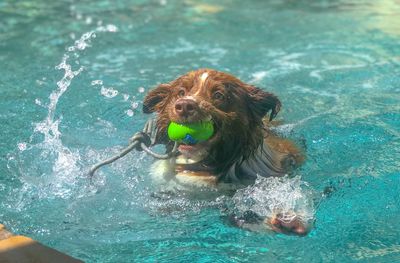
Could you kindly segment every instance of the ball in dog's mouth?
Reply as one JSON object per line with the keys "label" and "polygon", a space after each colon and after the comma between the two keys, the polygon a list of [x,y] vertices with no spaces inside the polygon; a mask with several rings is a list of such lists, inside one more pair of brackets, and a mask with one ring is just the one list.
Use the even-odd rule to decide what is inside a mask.
{"label": "ball in dog's mouth", "polygon": [[198,122],[188,123],[184,123],[170,122],[168,129],[168,136],[171,140],[176,141],[179,143],[178,149],[181,154],[186,157],[192,159],[200,160],[206,156],[208,151],[209,140],[215,136],[214,124],[211,118],[207,118]]}
{"label": "ball in dog's mouth", "polygon": [[214,125],[210,117],[206,119],[197,122],[185,123],[179,123],[171,121],[168,127],[168,136],[171,140],[186,144],[193,145],[203,141],[206,141],[213,136],[214,132]]}

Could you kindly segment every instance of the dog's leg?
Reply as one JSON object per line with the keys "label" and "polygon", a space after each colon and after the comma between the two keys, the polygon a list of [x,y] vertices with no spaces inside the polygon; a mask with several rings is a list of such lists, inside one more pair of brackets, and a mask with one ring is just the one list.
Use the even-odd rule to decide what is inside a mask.
{"label": "dog's leg", "polygon": [[312,227],[312,222],[306,222],[299,216],[293,212],[291,213],[278,213],[274,215],[270,218],[266,218],[263,222],[276,232],[287,234],[292,234],[302,236],[306,235]]}
{"label": "dog's leg", "polygon": [[305,221],[299,216],[294,213],[278,213],[270,217],[262,217],[253,212],[249,211],[239,217],[232,215],[228,216],[229,223],[237,227],[252,231],[258,232],[262,232],[269,229],[275,232],[290,235],[294,235],[303,236],[307,235],[312,228],[312,222]]}

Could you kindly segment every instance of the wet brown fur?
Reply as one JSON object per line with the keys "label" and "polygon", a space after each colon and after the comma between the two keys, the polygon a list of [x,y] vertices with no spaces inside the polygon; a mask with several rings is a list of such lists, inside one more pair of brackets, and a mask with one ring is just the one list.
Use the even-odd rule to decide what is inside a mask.
{"label": "wet brown fur", "polygon": [[[281,164],[280,169],[289,170],[303,162],[304,157],[300,150],[289,140],[281,138],[271,133],[268,128],[270,122],[280,110],[281,103],[277,97],[273,94],[246,83],[229,74],[209,69],[201,69],[192,71],[168,83],[162,84],[149,92],[143,103],[143,113],[149,113],[156,112],[159,135],[158,142],[165,144],[170,143],[167,137],[167,127],[171,121],[180,122],[194,122],[204,119],[208,114],[212,116],[217,135],[211,139],[212,146],[209,153],[209,157],[205,161],[207,165],[213,167],[216,174],[224,173],[233,164],[240,159],[248,159],[262,143],[267,143],[276,153],[277,163]],[[175,102],[183,95],[193,97],[197,103],[197,115],[190,118],[183,119],[174,113]],[[216,100],[213,96],[217,91],[224,95],[223,100]],[[207,73],[208,77],[202,82],[202,73]],[[266,125],[263,119],[269,112],[269,117]]]}

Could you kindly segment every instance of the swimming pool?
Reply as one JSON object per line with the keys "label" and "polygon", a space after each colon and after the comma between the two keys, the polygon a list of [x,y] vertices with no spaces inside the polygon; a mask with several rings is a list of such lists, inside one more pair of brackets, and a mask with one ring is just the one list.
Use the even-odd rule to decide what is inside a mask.
{"label": "swimming pool", "polygon": [[[398,227],[400,208],[400,25],[400,4],[395,1],[217,1],[134,1],[93,1],[3,1],[0,5],[0,116],[2,127],[0,134],[0,222],[16,233],[27,235],[43,243],[87,262],[247,262],[300,262],[400,262],[400,231]],[[151,158],[141,153],[133,153],[109,167],[102,169],[91,184],[86,175],[90,165],[117,152],[134,132],[142,127],[147,118],[141,111],[141,102],[145,93],[158,83],[168,81],[183,73],[201,67],[209,67],[228,72],[277,94],[283,103],[283,109],[278,116],[285,121],[279,132],[306,146],[308,160],[297,173],[315,194],[315,228],[308,236],[303,238],[242,230],[229,225],[224,218],[224,208],[229,199],[217,195],[213,201],[195,200],[181,196],[154,196],[148,177]],[[333,189],[330,194],[322,192],[327,189]]]}

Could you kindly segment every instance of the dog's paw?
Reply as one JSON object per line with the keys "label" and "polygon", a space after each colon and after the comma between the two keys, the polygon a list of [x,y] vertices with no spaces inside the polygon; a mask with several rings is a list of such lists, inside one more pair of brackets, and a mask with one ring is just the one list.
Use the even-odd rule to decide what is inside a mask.
{"label": "dog's paw", "polygon": [[273,231],[285,234],[291,235],[295,235],[304,236],[308,234],[311,228],[311,224],[307,222],[305,222],[298,216],[294,214],[287,214],[279,213],[270,218],[266,218],[264,222],[268,225],[270,226]]}

